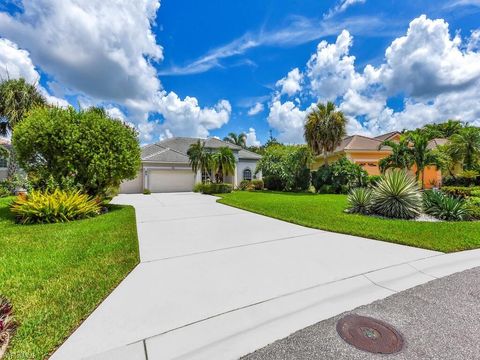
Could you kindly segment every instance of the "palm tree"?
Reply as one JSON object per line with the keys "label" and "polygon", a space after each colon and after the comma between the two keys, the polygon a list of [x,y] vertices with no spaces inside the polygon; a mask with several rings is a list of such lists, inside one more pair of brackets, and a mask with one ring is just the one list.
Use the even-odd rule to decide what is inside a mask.
{"label": "palm tree", "polygon": [[[15,127],[31,109],[37,106],[46,106],[46,100],[43,95],[39,92],[35,85],[27,83],[24,78],[12,79],[5,80],[0,83],[0,136],[7,136],[13,131]],[[8,170],[8,178],[11,178],[14,174],[16,170],[15,155],[13,146],[10,152],[10,158]]]}
{"label": "palm tree", "polygon": [[220,147],[218,151],[212,154],[212,159],[213,165],[215,172],[216,181],[220,183],[224,182],[224,177],[234,173],[235,169],[236,163],[235,157],[231,149],[227,147]]}
{"label": "palm tree", "polygon": [[458,134],[454,134],[450,139],[449,150],[452,156],[452,157],[462,159],[464,170],[470,170],[474,169],[478,162],[480,158],[480,129],[475,127],[467,126],[461,130]]}
{"label": "palm tree", "polygon": [[410,151],[413,159],[416,166],[416,171],[415,175],[418,182],[421,174],[422,188],[424,188],[424,175],[426,166],[434,165],[440,168],[440,160],[437,154],[432,150],[428,148],[429,141],[427,135],[420,133],[412,133],[407,136],[407,140],[410,142]]}
{"label": "palm tree", "polygon": [[233,132],[230,132],[223,140],[225,141],[242,147],[245,148],[246,146],[247,135],[244,133],[237,134]]}
{"label": "palm tree", "polygon": [[333,152],[338,145],[339,145],[346,134],[346,124],[347,120],[342,112],[335,109],[335,105],[332,101],[326,104],[318,103],[315,108],[307,115],[306,122],[304,128],[304,136],[307,143],[315,155],[323,154],[325,166],[328,166],[328,153]]}
{"label": "palm tree", "polygon": [[464,126],[462,122],[458,120],[449,119],[446,122],[438,124],[427,124],[420,130],[426,133],[429,139],[438,138],[449,138],[455,134],[458,134]]}
{"label": "palm tree", "polygon": [[[205,147],[205,142],[199,140],[195,143],[191,144],[187,152],[189,159],[190,164],[194,173],[196,173],[200,170],[202,173],[209,173],[212,168],[212,155]],[[203,182],[203,175],[202,180]]]}
{"label": "palm tree", "polygon": [[378,149],[380,150],[383,146],[387,146],[391,148],[392,152],[390,155],[384,158],[379,161],[379,166],[382,173],[386,171],[391,168],[397,168],[402,169],[405,171],[409,170],[413,165],[414,161],[408,141],[403,135],[398,143],[393,141],[389,140],[382,142]]}

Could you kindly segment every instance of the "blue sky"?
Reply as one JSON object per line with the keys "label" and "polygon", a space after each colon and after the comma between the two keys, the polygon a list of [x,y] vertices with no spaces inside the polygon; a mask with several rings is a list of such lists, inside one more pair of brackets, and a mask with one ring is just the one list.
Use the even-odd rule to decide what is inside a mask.
{"label": "blue sky", "polygon": [[369,135],[441,121],[451,117],[471,122],[480,121],[478,97],[480,86],[480,0],[441,1],[307,0],[254,0],[228,1],[168,0],[122,1],[16,0],[0,4],[0,75],[8,69],[9,76],[23,76],[29,79],[39,79],[39,85],[52,102],[65,106],[67,102],[75,106],[103,105],[115,116],[123,118],[139,128],[142,142],[151,142],[167,136],[223,136],[231,131],[248,133],[251,145],[266,141],[270,130],[284,142],[301,142],[302,121],[311,105],[319,101],[333,100],[349,118],[349,132]]}

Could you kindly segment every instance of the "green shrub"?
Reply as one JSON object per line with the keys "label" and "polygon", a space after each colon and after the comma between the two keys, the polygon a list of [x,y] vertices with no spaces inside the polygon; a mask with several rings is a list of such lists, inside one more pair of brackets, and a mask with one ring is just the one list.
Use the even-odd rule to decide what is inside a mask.
{"label": "green shrub", "polygon": [[250,183],[250,181],[248,180],[242,180],[239,185],[238,189],[244,191],[242,190],[246,190]]}
{"label": "green shrub", "polygon": [[5,179],[0,182],[0,194],[5,194],[5,196],[15,195],[15,191],[19,189],[23,189],[27,190],[27,191],[31,189],[31,185],[29,181],[26,176],[22,174],[16,173],[10,178]]}
{"label": "green shrub", "polygon": [[18,196],[11,205],[10,209],[16,218],[17,222],[24,224],[66,222],[95,216],[99,214],[101,210],[100,204],[97,200],[79,192],[68,192],[56,189],[53,193],[49,193],[32,190],[27,196]]}
{"label": "green shrub", "polygon": [[480,187],[468,187],[448,186],[444,186],[440,189],[444,192],[452,196],[464,198],[471,196],[475,192],[476,192],[480,191]]}
{"label": "green shrub", "polygon": [[351,190],[348,196],[348,202],[349,206],[347,211],[351,213],[368,214],[371,212],[372,202],[372,190],[368,188],[356,188]]}
{"label": "green shrub", "polygon": [[143,192],[144,195],[150,195],[151,193],[152,192],[148,189],[144,189]]}
{"label": "green shrub", "polygon": [[470,217],[470,212],[465,201],[461,199],[450,196],[439,191],[425,191],[423,196],[424,208],[424,212],[438,219],[449,221],[457,221],[468,220]]}
{"label": "green shrub", "polygon": [[380,175],[369,175],[367,181],[367,185],[372,186],[376,186],[378,183],[382,178],[382,176]]}
{"label": "green shrub", "polygon": [[466,205],[470,214],[471,219],[474,220],[480,220],[480,197],[479,197],[473,196],[475,197],[470,197],[466,199]]}
{"label": "green shrub", "polygon": [[285,187],[283,182],[281,178],[277,176],[273,175],[263,176],[264,186],[265,188],[269,190],[276,191],[280,191],[284,190]]}
{"label": "green shrub", "polygon": [[368,183],[368,173],[360,166],[350,161],[347,158],[343,157],[328,166],[322,166],[313,174],[312,181],[315,188],[319,191],[323,185],[329,185],[334,189],[333,193],[348,193],[353,188],[366,186]]}
{"label": "green shrub", "polygon": [[286,145],[276,144],[271,145],[266,148],[261,160],[258,162],[256,172],[262,172],[265,185],[269,190],[284,191],[303,191],[309,189],[311,181],[311,176],[309,167],[311,162],[311,153],[309,148],[303,145]]}
{"label": "green shrub", "polygon": [[335,194],[337,193],[336,188],[332,185],[323,184],[317,191],[320,194]]}
{"label": "green shrub", "polygon": [[251,181],[251,183],[253,186],[255,190],[263,190],[264,186],[264,184],[263,180],[259,179],[255,179]]}
{"label": "green shrub", "polygon": [[207,183],[205,184],[197,184],[198,186],[198,191],[204,194],[217,194],[228,193],[232,192],[233,188],[231,184],[219,183]]}
{"label": "green shrub", "polygon": [[137,175],[141,164],[140,159],[140,148],[135,130],[119,120],[111,118],[103,109],[95,108],[78,111],[71,107],[67,109],[51,107],[33,109],[14,129],[12,140],[19,164],[35,181],[34,186],[37,190],[47,191],[51,189],[48,184],[53,177],[54,186],[70,192],[72,184],[86,193],[93,196],[104,196],[108,188],[119,186],[123,180],[134,179]]}
{"label": "green shrub", "polygon": [[202,183],[199,183],[195,184],[195,185],[193,189],[193,192],[197,193],[202,192],[202,189],[204,184]]}
{"label": "green shrub", "polygon": [[422,197],[415,179],[407,175],[406,171],[394,170],[389,172],[378,182],[377,186],[373,191],[373,202],[372,209],[376,214],[390,218],[409,219],[415,218],[420,214],[422,206]]}

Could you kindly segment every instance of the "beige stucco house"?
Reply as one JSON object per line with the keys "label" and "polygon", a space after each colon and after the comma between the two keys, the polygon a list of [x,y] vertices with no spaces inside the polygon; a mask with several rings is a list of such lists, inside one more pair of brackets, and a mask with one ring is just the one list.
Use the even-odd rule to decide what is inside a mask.
{"label": "beige stucco house", "polygon": [[[142,165],[137,177],[133,180],[122,183],[120,189],[120,193],[141,193],[145,188],[153,192],[173,192],[192,191],[195,184],[201,182],[203,177],[208,175],[200,172],[194,173],[191,168],[187,152],[190,146],[198,141],[198,138],[180,137],[175,137],[142,147],[142,152],[141,157]],[[232,151],[236,160],[236,168],[234,174],[226,177],[225,182],[230,183],[236,188],[242,180],[251,180],[256,176],[261,179],[261,174],[255,175],[257,164],[261,157],[260,155],[246,150],[239,146],[215,138],[199,139],[205,142],[205,148],[213,150],[223,147],[229,147]]]}

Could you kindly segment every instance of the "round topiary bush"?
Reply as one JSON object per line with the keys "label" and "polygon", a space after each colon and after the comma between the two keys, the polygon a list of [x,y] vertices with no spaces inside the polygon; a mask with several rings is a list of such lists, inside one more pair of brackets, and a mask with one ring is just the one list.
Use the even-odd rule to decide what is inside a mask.
{"label": "round topiary bush", "polygon": [[399,170],[394,170],[387,173],[384,178],[378,181],[376,188],[373,190],[372,207],[373,212],[379,215],[391,218],[408,219],[416,218],[420,215],[422,208],[422,197],[415,179],[409,176],[405,171]]}

